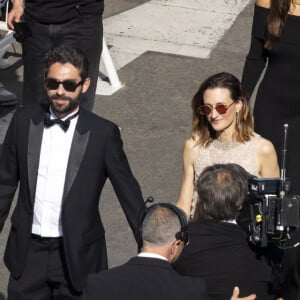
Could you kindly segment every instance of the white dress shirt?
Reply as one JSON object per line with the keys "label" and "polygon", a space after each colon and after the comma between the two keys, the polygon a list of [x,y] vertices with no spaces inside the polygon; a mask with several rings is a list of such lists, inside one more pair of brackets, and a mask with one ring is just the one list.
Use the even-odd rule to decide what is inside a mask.
{"label": "white dress shirt", "polygon": [[[57,124],[54,125],[48,128],[44,128],[41,147],[34,205],[34,213],[32,229],[32,233],[45,237],[59,237],[63,235],[61,223],[61,214],[62,202],[67,166],[73,137],[78,118],[77,116],[70,120],[70,126],[66,132]],[[78,110],[61,119],[64,120],[77,113]],[[56,117],[50,109],[51,119],[55,119]]]}

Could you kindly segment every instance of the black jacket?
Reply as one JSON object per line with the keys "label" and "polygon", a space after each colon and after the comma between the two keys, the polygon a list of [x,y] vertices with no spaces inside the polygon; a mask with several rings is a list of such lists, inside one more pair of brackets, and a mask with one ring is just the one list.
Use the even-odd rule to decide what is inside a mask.
{"label": "black jacket", "polygon": [[234,286],[240,287],[240,296],[243,297],[253,293],[257,294],[257,299],[267,299],[268,291],[268,284],[271,279],[271,271],[264,257],[259,257],[256,252],[252,251],[248,243],[246,234],[238,225],[224,222],[206,221],[200,223],[190,223],[189,228],[190,244],[184,249],[182,254],[174,266],[179,273],[185,275],[199,277],[206,280],[209,298],[213,300],[230,299]]}
{"label": "black jacket", "polygon": [[89,275],[86,288],[83,295],[82,300],[96,300],[100,299],[111,300],[155,300],[197,300],[208,300],[204,281],[198,278],[194,278],[180,275],[174,271],[168,262],[160,259],[140,257],[134,257],[125,264],[107,271],[104,271],[98,274]]}
{"label": "black jacket", "polygon": [[[123,150],[119,129],[115,124],[81,108],[79,115],[72,142],[67,169],[62,204],[61,220],[63,231],[63,236],[67,265],[74,288],[78,291],[82,291],[88,273],[96,272],[107,268],[107,260],[104,228],[100,216],[98,207],[100,195],[106,179],[110,179],[116,193],[137,241],[141,240],[139,229],[144,210],[144,204],[140,188],[132,174],[125,154]],[[21,275],[25,265],[29,249],[33,215],[33,211],[41,145],[44,125],[43,121],[47,110],[38,105],[18,109],[13,117],[4,142],[2,154],[0,158],[0,232],[8,214],[18,183],[20,184],[17,203],[11,218],[12,225],[5,253],[5,262],[12,275],[17,278]]]}

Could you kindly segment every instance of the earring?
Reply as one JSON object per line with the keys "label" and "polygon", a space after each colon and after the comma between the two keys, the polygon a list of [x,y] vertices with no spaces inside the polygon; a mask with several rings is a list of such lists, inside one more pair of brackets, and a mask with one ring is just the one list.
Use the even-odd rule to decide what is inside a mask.
{"label": "earring", "polygon": [[236,111],[236,125],[239,126],[240,126],[240,112],[238,111]]}

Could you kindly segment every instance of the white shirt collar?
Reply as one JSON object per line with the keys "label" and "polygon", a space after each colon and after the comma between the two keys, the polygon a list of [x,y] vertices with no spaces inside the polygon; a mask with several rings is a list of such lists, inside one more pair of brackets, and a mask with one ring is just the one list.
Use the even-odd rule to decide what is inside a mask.
{"label": "white shirt collar", "polygon": [[166,258],[166,257],[153,253],[147,252],[142,252],[140,253],[136,256],[141,257],[154,258],[161,259],[167,261],[169,261]]}

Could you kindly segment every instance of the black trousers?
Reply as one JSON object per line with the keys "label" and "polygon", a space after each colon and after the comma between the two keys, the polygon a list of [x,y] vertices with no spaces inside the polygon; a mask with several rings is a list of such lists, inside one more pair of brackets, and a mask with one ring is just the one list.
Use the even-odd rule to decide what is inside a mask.
{"label": "black trousers", "polygon": [[47,96],[44,85],[44,71],[45,67],[43,62],[45,54],[48,50],[58,46],[62,46],[75,47],[80,49],[86,54],[89,61],[89,76],[91,79],[91,84],[87,92],[81,95],[81,106],[90,111],[93,109],[96,88],[99,71],[99,66],[102,49],[102,40],[103,36],[102,17],[97,15],[90,15],[78,14],[77,18],[65,23],[57,25],[36,23],[26,20],[28,35],[22,43],[23,60],[24,68],[23,91],[23,105],[47,101]]}
{"label": "black trousers", "polygon": [[81,298],[81,293],[77,292],[73,289],[69,279],[63,248],[63,238],[43,238],[36,236],[32,236],[30,249],[25,269],[20,278],[16,279],[10,276],[8,287],[8,300],[77,300]]}

